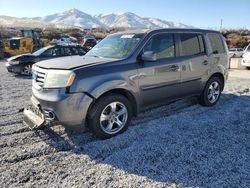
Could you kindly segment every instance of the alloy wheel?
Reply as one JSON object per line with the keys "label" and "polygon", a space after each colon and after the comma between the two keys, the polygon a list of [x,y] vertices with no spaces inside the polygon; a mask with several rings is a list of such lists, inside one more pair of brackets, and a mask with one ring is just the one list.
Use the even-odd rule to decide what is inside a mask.
{"label": "alloy wheel", "polygon": [[210,103],[214,103],[218,100],[220,93],[220,86],[218,82],[216,81],[215,81],[211,83],[208,89],[208,93],[207,96]]}
{"label": "alloy wheel", "polygon": [[105,107],[101,114],[100,119],[100,124],[103,131],[108,134],[114,134],[120,131],[125,125],[127,121],[128,117],[128,111],[126,106],[120,102],[112,102]]}
{"label": "alloy wheel", "polygon": [[32,65],[26,65],[23,70],[22,73],[22,74],[27,75],[31,75],[32,71]]}

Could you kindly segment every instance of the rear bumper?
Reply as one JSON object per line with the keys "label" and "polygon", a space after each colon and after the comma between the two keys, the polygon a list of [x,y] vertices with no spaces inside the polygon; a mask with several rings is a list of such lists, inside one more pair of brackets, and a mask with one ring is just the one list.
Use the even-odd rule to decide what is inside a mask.
{"label": "rear bumper", "polygon": [[19,64],[13,65],[11,65],[8,61],[5,65],[7,70],[9,71],[7,72],[17,73],[21,73],[23,68],[23,66]]}
{"label": "rear bumper", "polygon": [[[93,100],[93,99],[83,93],[67,94],[59,89],[55,89],[41,92],[37,91],[33,87],[33,95],[31,99],[33,106],[41,110],[44,117],[44,122],[40,119],[36,120],[35,124],[40,124],[42,121],[42,124],[50,122],[56,122],[65,126],[71,127],[74,126],[84,126],[86,117],[88,109]],[[31,120],[32,121],[32,116],[35,116],[33,112],[25,110],[24,114],[26,118],[26,123]],[[27,113],[32,114],[29,116],[27,116]],[[30,127],[33,125],[29,126]]]}

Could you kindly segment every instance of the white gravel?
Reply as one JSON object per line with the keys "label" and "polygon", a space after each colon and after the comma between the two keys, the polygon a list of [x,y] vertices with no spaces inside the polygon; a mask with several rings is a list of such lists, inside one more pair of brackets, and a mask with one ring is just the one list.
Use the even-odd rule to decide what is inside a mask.
{"label": "white gravel", "polygon": [[31,80],[24,77],[16,77],[6,72],[3,62],[0,63],[0,187],[128,187],[250,187],[250,77],[240,75],[250,75],[250,71],[240,70],[234,70],[227,83],[220,101],[215,107],[209,108],[202,107],[196,103],[195,99],[178,101],[174,103],[141,113],[138,117],[133,120],[133,125],[123,134],[111,139],[103,141],[97,139],[87,132],[78,132],[68,131],[59,125],[42,130],[31,131],[22,124],[22,114],[17,111],[28,104],[31,93]]}

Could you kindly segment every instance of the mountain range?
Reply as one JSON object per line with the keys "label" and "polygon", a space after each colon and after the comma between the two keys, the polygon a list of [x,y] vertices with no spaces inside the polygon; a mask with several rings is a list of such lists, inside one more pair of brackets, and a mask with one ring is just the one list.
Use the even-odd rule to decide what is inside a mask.
{"label": "mountain range", "polygon": [[193,26],[191,26],[180,23],[176,23],[163,20],[155,18],[147,17],[141,17],[133,13],[129,12],[124,13],[120,14],[101,14],[93,16],[76,9],[72,9],[67,11],[50,15],[44,17],[24,18],[19,18],[7,16],[0,16],[0,26],[11,27],[41,27],[39,28],[48,27],[56,27],[60,28],[71,27],[75,27],[84,28],[88,29],[101,27],[104,28],[122,27],[131,28],[150,28],[154,29],[159,28],[189,28]]}

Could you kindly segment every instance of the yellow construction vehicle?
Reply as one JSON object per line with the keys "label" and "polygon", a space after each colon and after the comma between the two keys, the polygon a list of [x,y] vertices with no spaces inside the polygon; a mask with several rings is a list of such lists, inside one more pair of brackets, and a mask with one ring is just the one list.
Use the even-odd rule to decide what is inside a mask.
{"label": "yellow construction vehicle", "polygon": [[47,40],[41,40],[40,35],[41,31],[39,30],[35,30],[29,29],[31,30],[21,30],[22,34],[22,37],[18,37],[9,39],[4,41],[3,50],[5,58],[6,57],[8,57],[21,54],[34,52],[34,51],[50,44],[49,43]]}

